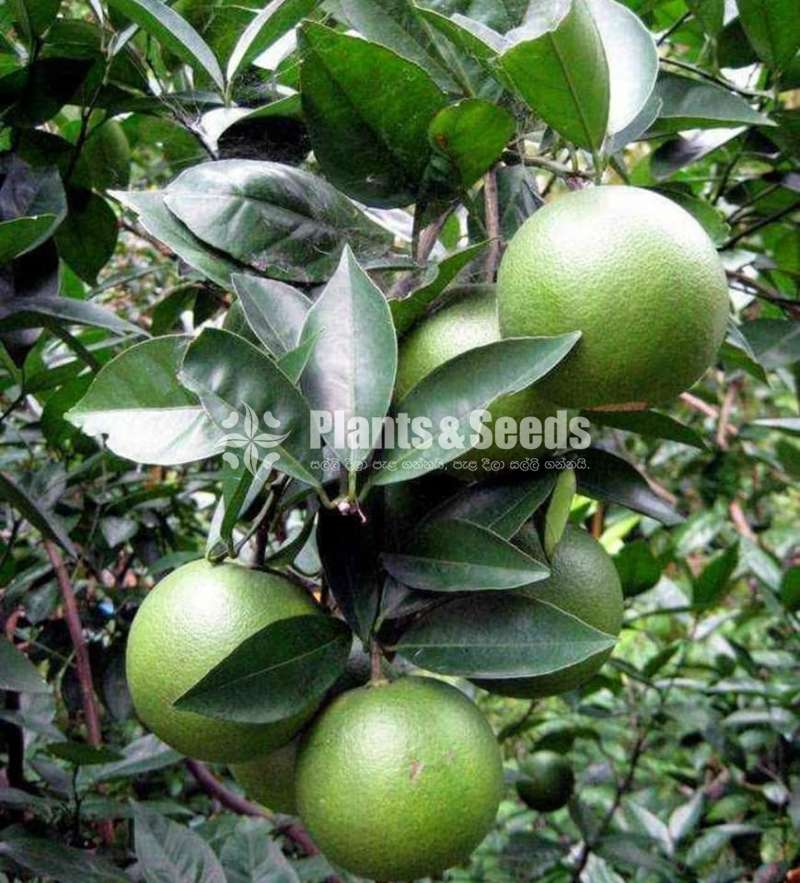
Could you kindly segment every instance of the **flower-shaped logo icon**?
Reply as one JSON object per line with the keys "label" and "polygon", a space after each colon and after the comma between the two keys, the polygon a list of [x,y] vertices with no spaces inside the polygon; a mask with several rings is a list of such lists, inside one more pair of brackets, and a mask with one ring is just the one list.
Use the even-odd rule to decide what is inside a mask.
{"label": "flower-shaped logo icon", "polygon": [[[234,410],[222,424],[223,428],[230,431],[222,438],[226,450],[222,459],[233,469],[239,469],[241,460],[231,449],[241,450],[244,467],[254,475],[263,467],[269,468],[279,460],[279,454],[273,451],[262,457],[262,451],[267,451],[280,445],[288,438],[289,433],[279,434],[260,431],[258,416],[252,407],[244,403],[244,415]],[[263,414],[262,420],[267,429],[280,429],[280,423],[269,410]]]}

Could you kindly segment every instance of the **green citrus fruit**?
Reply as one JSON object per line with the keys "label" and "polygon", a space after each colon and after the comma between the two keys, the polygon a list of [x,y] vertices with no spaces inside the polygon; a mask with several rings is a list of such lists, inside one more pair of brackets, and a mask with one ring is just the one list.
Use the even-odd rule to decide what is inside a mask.
{"label": "green citrus fruit", "polygon": [[[401,401],[416,384],[445,362],[471,349],[489,344],[500,340],[494,287],[483,285],[454,289],[445,305],[416,325],[400,342],[396,389],[397,400]],[[533,387],[518,393],[501,398],[488,409],[493,419],[489,425],[490,431],[498,417],[511,417],[516,422],[526,417],[535,417],[542,421],[556,412],[556,406],[543,398],[540,392]],[[457,461],[461,470],[467,462],[479,464],[484,459],[507,463],[532,456],[541,451],[541,447],[528,449],[520,445],[505,449],[494,444],[485,449],[474,449],[466,456]]]}
{"label": "green citrus fruit", "polygon": [[715,358],[726,331],[729,307],[726,277],[713,243],[692,215],[667,198],[647,190],[624,186],[603,186],[573,192],[535,213],[514,236],[501,263],[498,279],[499,322],[503,336],[556,335],[579,329],[583,334],[574,351],[540,383],[541,393],[569,407],[603,410],[636,410],[673,398],[699,379]]}
{"label": "green citrus fruit", "polygon": [[572,794],[574,786],[574,775],[569,763],[560,755],[551,751],[540,751],[532,754],[520,764],[520,770],[525,778],[517,782],[516,786],[519,796],[529,808],[544,812],[556,811],[566,805]]}
{"label": "green citrus fruit", "polygon": [[276,620],[319,612],[307,592],[282,577],[229,563],[213,565],[203,559],[180,567],[160,582],[146,597],[131,626],[126,655],[127,679],[134,705],[141,720],[162,740],[184,754],[207,761],[235,763],[256,757],[287,743],[315,710],[314,702],[298,711],[297,715],[279,722],[259,725],[220,720],[173,708],[172,703],[202,678],[244,640]]}
{"label": "green citrus fruit", "polygon": [[[602,632],[616,636],[621,628],[623,612],[623,594],[615,565],[600,543],[583,530],[568,526],[554,553],[551,563],[551,577],[519,590],[523,594],[550,603]],[[594,676],[611,654],[611,650],[606,650],[552,674],[510,679],[481,679],[474,682],[493,693],[520,698],[534,698],[554,695],[577,689]]]}
{"label": "green citrus fruit", "polygon": [[299,813],[315,842],[329,859],[355,875],[381,881],[413,880],[434,875],[466,859],[492,826],[504,787],[500,752],[492,730],[476,706],[454,687],[431,678],[407,677],[394,682],[368,686],[343,694],[322,712],[304,737],[298,758],[296,788]]}
{"label": "green citrus fruit", "polygon": [[295,792],[295,767],[299,738],[295,738],[284,746],[261,757],[230,767],[233,776],[243,789],[248,797],[275,812],[293,815],[297,815]]}

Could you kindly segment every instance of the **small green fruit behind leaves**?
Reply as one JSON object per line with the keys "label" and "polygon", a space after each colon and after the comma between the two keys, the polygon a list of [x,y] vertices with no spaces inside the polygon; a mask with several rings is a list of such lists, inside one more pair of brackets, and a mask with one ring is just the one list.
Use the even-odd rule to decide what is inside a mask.
{"label": "small green fruit behind leaves", "polygon": [[566,805],[572,795],[574,787],[574,776],[571,766],[561,755],[551,751],[538,751],[521,761],[519,767],[523,778],[517,781],[516,788],[520,797],[529,808],[543,812],[551,812],[559,809]]}

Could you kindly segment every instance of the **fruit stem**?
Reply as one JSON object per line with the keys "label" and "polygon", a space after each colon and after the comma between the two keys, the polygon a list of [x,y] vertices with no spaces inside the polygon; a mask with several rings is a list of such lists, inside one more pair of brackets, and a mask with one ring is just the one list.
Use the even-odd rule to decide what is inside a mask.
{"label": "fruit stem", "polygon": [[371,669],[370,685],[376,685],[383,684],[387,682],[382,670],[382,661],[383,655],[382,650],[378,642],[373,639],[371,645],[370,655]]}

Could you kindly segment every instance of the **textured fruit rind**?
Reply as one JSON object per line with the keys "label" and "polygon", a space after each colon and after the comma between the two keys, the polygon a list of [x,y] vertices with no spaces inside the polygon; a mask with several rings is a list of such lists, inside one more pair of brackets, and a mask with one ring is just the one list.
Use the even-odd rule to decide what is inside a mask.
{"label": "textured fruit rind", "polygon": [[504,337],[556,335],[580,329],[582,337],[574,351],[539,384],[542,394],[569,407],[593,409],[639,409],[672,399],[697,381],[713,362],[726,331],[729,309],[726,275],[713,244],[699,223],[685,210],[664,196],[632,186],[603,186],[573,192],[537,211],[517,232],[503,257],[498,276],[499,327]]}
{"label": "textured fruit rind", "polygon": [[127,681],[138,716],[159,738],[186,755],[203,760],[233,763],[251,759],[287,743],[316,709],[312,702],[291,718],[275,723],[257,725],[220,720],[173,708],[172,704],[247,638],[264,627],[280,619],[319,612],[306,591],[279,576],[228,563],[214,565],[202,559],[183,566],[162,580],[148,595],[138,611],[129,634],[126,657]]}
{"label": "textured fruit rind", "polygon": [[248,797],[274,812],[296,815],[295,774],[299,738],[295,738],[287,744],[264,756],[239,764],[231,765],[231,772]]}
{"label": "textured fruit rind", "polygon": [[[576,617],[587,624],[610,635],[617,635],[621,628],[623,612],[623,596],[619,577],[613,562],[600,543],[585,531],[569,526],[557,547],[551,563],[551,577],[519,590],[523,594],[549,603]],[[528,678],[498,679],[476,679],[475,683],[493,693],[520,698],[535,698],[554,695],[576,689],[592,678],[613,652],[607,650],[557,672]]]}
{"label": "textured fruit rind", "polygon": [[314,723],[304,738],[298,758],[296,785],[299,813],[315,842],[329,859],[356,875],[377,880],[413,880],[433,875],[466,859],[492,827],[503,790],[503,773],[500,752],[493,732],[476,706],[454,687],[430,678],[408,677],[386,685],[364,687],[339,696]]}

